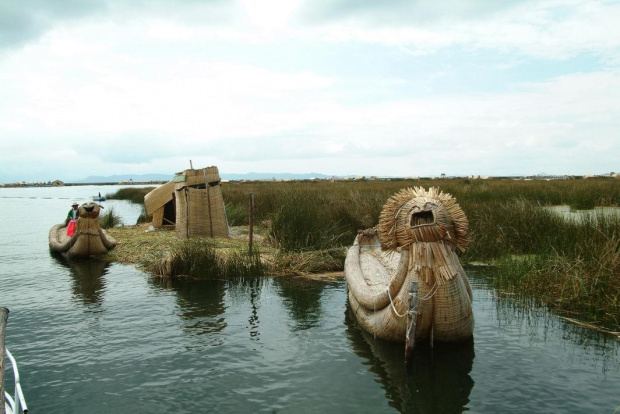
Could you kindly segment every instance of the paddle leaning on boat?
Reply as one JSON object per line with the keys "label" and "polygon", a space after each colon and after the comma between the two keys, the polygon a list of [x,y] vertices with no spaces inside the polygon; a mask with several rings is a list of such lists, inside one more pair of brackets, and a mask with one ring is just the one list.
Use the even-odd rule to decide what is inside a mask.
{"label": "paddle leaning on boat", "polygon": [[68,235],[68,227],[73,223],[71,218],[67,222],[55,225],[50,229],[49,236],[49,246],[51,251],[57,253],[62,253],[69,257],[84,257],[103,254],[114,248],[117,243],[115,239],[107,234],[104,230],[100,228],[98,219],[102,206],[94,202],[86,202],[79,206],[77,210],[77,218],[74,222],[75,228],[74,234]]}
{"label": "paddle leaning on boat", "polygon": [[395,194],[384,204],[377,227],[359,232],[345,259],[345,274],[348,285],[350,306],[359,324],[377,338],[394,341],[407,341],[412,345],[422,340],[451,341],[461,341],[472,337],[474,325],[471,287],[456,252],[465,250],[468,244],[468,221],[463,211],[452,196],[432,186],[428,191],[421,187],[403,189]]}

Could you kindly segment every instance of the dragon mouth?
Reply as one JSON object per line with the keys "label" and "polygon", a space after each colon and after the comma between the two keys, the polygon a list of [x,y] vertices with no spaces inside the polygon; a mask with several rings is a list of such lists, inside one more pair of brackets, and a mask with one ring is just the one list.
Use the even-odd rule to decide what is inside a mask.
{"label": "dragon mouth", "polygon": [[415,207],[411,215],[410,222],[410,226],[412,229],[421,227],[426,226],[430,226],[436,224],[435,208],[433,207],[438,207],[431,203],[426,203],[422,209]]}
{"label": "dragon mouth", "polygon": [[96,206],[92,206],[91,205],[83,207],[85,211],[89,212],[89,213],[93,211],[95,207]]}

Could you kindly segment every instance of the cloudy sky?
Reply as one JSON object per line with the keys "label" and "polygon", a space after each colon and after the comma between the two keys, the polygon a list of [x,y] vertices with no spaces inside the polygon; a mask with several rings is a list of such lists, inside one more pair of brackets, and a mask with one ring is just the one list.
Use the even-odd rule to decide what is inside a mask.
{"label": "cloudy sky", "polygon": [[597,174],[620,170],[620,1],[588,0],[443,0],[185,0],[2,0],[0,10],[0,182],[80,179],[90,175],[159,173],[172,174],[190,167],[218,166],[221,173],[274,172],[398,176],[564,174]]}

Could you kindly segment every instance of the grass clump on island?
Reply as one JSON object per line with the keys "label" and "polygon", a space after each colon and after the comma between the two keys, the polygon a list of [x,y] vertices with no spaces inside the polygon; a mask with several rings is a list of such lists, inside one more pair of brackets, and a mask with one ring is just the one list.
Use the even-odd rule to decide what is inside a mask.
{"label": "grass clump on island", "polygon": [[99,215],[99,224],[102,229],[108,229],[116,227],[122,223],[122,219],[119,215],[115,213],[114,209],[111,207],[105,211],[105,213]]}
{"label": "grass clump on island", "polygon": [[[390,180],[259,182],[239,182],[223,183],[222,187],[229,223],[239,229],[248,226],[248,194],[254,194],[256,231],[262,237],[254,244],[261,253],[265,274],[276,275],[342,271],[346,250],[353,242],[358,230],[375,226],[381,210],[389,197],[402,188],[415,186],[436,187],[455,196],[469,219],[471,244],[461,258],[462,262],[484,262],[495,266],[493,281],[498,289],[535,299],[557,310],[578,315],[583,319],[617,330],[620,319],[620,231],[617,217],[602,217],[576,222],[567,220],[541,207],[566,204],[574,208],[591,208],[597,206],[620,206],[620,180],[609,178],[552,181],[493,179],[485,180],[463,179],[446,180],[442,179]],[[156,257],[172,250],[180,240],[169,232],[161,251],[154,247]],[[239,252],[247,252],[247,239],[231,239]],[[143,257],[146,269],[154,260],[138,250],[137,255]],[[216,241],[215,251],[226,249]],[[119,240],[125,240],[125,236],[113,234]],[[122,252],[122,245],[115,251]]]}
{"label": "grass clump on island", "polygon": [[253,255],[248,255],[248,246],[246,241],[233,238],[202,238],[182,239],[177,237],[174,231],[161,230],[149,231],[147,223],[142,225],[119,227],[109,229],[108,233],[121,242],[107,254],[108,260],[135,265],[143,270],[158,276],[164,276],[185,277],[197,279],[225,279],[235,277],[248,277],[263,276],[265,272],[265,267],[261,259],[261,252],[255,248]]}

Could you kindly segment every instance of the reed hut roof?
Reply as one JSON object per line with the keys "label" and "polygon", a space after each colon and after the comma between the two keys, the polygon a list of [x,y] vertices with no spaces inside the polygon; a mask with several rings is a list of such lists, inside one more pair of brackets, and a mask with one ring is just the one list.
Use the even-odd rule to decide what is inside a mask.
{"label": "reed hut roof", "polygon": [[172,201],[173,194],[175,187],[175,181],[170,181],[156,188],[144,196],[144,202],[147,215],[152,215],[155,211],[164,206],[168,202]]}
{"label": "reed hut roof", "polygon": [[185,187],[198,186],[205,185],[206,182],[211,186],[219,184],[221,180],[217,166],[212,166],[201,169],[191,169],[175,174],[173,181],[175,184],[174,189],[179,190]]}

